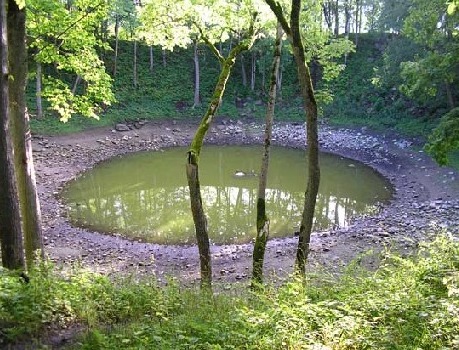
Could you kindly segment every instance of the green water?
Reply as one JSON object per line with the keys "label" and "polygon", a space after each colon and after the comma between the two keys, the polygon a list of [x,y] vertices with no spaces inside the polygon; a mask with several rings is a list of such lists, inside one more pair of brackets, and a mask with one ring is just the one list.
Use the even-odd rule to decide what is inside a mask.
{"label": "green water", "polygon": [[[116,158],[101,164],[67,185],[62,194],[74,224],[110,234],[116,234],[143,241],[165,244],[190,244],[195,242],[185,170],[187,148],[172,148],[164,151],[140,153]],[[262,152],[261,146],[206,146],[201,154],[200,169],[202,198],[207,216],[211,241],[218,244],[250,242],[255,234],[256,203],[258,182],[257,176],[235,177],[235,171],[259,172]],[[370,168],[355,161],[328,154],[321,154],[321,182],[316,209],[315,230],[348,225],[352,216],[376,212],[379,203],[390,200],[391,194],[389,183]],[[270,222],[271,237],[292,236],[299,226],[306,185],[306,164],[304,151],[273,146],[271,156],[266,199],[266,206]]]}

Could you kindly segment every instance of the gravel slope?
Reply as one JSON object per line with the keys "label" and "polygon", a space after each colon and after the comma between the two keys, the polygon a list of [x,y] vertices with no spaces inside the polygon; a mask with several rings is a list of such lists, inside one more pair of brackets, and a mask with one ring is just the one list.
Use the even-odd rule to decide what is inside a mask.
{"label": "gravel slope", "polygon": [[[103,128],[66,136],[52,137],[34,137],[34,153],[39,192],[42,206],[46,251],[53,260],[60,262],[80,262],[85,267],[108,274],[135,272],[155,274],[159,281],[164,281],[168,275],[175,276],[188,283],[197,283],[199,276],[197,247],[166,246],[129,241],[119,237],[105,235],[72,226],[67,220],[65,206],[59,201],[59,191],[65,183],[96,164],[117,155],[143,150],[158,150],[165,147],[188,144],[194,132],[196,124],[171,121],[158,123],[151,122],[128,131],[119,131]],[[394,246],[401,251],[411,252],[418,242],[429,237],[439,228],[447,228],[457,235],[459,231],[459,177],[457,172],[448,168],[440,168],[421,151],[414,150],[410,142],[390,135],[374,134],[365,130],[335,129],[322,124],[320,128],[320,141],[322,150],[358,160],[373,167],[390,180],[394,188],[394,199],[376,215],[356,218],[350,227],[314,233],[311,244],[310,266],[315,268],[319,265],[333,269],[344,265],[359,254],[373,248],[379,249],[385,245]],[[215,281],[246,281],[251,272],[252,245],[212,246],[213,269]],[[206,142],[216,144],[241,144],[262,143],[263,126],[249,122],[245,123],[223,120],[210,129]],[[292,237],[270,241],[266,253],[266,273],[281,278],[291,273],[297,240]],[[274,143],[292,147],[304,147],[305,140],[303,124],[283,123],[274,126]],[[370,258],[365,262],[370,266],[376,262]]]}

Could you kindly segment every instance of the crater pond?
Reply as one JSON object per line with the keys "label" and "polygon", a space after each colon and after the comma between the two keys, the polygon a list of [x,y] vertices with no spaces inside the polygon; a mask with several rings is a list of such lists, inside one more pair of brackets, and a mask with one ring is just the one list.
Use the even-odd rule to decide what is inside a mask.
{"label": "crater pond", "polygon": [[[97,231],[142,241],[163,244],[193,244],[195,240],[185,169],[187,148],[179,147],[155,152],[143,152],[115,158],[100,164],[68,184],[61,193],[73,224]],[[260,167],[263,146],[205,146],[201,155],[200,166],[201,188],[203,203],[208,219],[210,239],[214,244],[234,244],[250,242],[255,236],[256,201],[258,186],[257,173]],[[352,218],[359,215],[376,213],[381,203],[390,200],[392,191],[389,182],[372,169],[356,161],[323,152],[320,159],[321,171],[321,183],[318,196],[314,226],[315,230],[347,226]],[[267,213],[270,219],[271,237],[293,236],[300,223],[307,177],[305,151],[290,148],[272,147],[266,198]]]}

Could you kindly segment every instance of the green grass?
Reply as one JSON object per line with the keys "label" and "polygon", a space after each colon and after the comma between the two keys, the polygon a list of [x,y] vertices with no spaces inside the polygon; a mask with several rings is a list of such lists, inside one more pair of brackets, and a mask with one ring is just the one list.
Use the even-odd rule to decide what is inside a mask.
{"label": "green grass", "polygon": [[147,278],[140,280],[130,278],[110,280],[106,277],[76,269],[67,273],[44,263],[30,274],[31,282],[25,285],[20,279],[5,271],[0,273],[0,340],[4,346],[21,339],[35,339],[49,323],[63,327],[76,323],[83,325],[87,331],[73,342],[73,349],[336,349],[451,349],[459,347],[459,241],[442,234],[431,243],[421,245],[420,251],[411,258],[404,258],[388,253],[383,254],[381,266],[375,271],[366,271],[356,259],[338,278],[322,273],[309,276],[306,283],[293,280],[278,288],[268,287],[262,292],[254,294],[236,287],[229,292],[221,292],[211,297],[196,290],[183,288],[172,282],[166,287],[160,287]]}

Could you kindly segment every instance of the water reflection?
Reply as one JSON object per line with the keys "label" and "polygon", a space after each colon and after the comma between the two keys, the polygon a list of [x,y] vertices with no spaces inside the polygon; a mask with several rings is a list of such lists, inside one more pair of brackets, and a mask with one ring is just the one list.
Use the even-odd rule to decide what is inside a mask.
{"label": "water reflection", "polygon": [[[169,244],[194,243],[194,228],[189,205],[189,196],[184,169],[186,148],[175,148],[163,152],[145,153],[133,155],[102,164],[69,185],[64,192],[72,220],[78,225],[105,232],[116,233],[145,241]],[[260,158],[260,147],[207,147],[202,155],[201,168],[201,188],[204,207],[209,219],[209,232],[213,243],[239,243],[251,241],[255,234],[255,220],[258,177],[234,177],[235,170],[248,172],[257,168]],[[353,215],[375,212],[377,203],[391,198],[386,181],[369,168],[348,160],[324,153],[321,158],[322,180],[316,208],[315,229],[319,230],[334,226],[346,226]],[[303,151],[274,147],[271,162],[266,199],[268,214],[271,219],[271,236],[278,237],[293,235],[300,222],[306,182],[306,165]]]}

